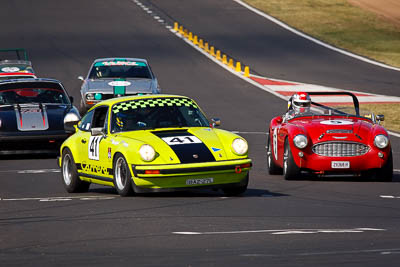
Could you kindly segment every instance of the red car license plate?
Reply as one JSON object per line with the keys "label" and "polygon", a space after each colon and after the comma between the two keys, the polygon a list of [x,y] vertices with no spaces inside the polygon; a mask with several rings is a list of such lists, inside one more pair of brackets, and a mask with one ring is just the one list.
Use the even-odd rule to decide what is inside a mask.
{"label": "red car license plate", "polygon": [[331,163],[331,167],[335,169],[345,169],[350,168],[350,162],[348,161],[332,161]]}

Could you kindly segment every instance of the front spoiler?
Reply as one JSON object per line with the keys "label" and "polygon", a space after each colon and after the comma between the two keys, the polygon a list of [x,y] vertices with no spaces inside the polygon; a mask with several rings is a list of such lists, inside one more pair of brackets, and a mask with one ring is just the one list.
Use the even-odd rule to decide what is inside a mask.
{"label": "front spoiler", "polygon": [[[248,174],[252,164],[250,159],[241,159],[237,160],[231,160],[215,162],[180,164],[158,165],[132,165],[133,180],[137,188],[144,189],[142,191],[160,192],[181,190],[185,190],[189,188],[221,188],[226,187],[239,186]],[[190,180],[194,179],[213,179],[213,183],[197,184],[190,184]]]}
{"label": "front spoiler", "polygon": [[[247,171],[251,168],[252,164],[251,159],[242,159],[238,160],[232,160],[211,162],[201,163],[180,164],[158,165],[132,165],[132,171],[135,177],[142,178],[160,178],[174,176],[180,176],[195,175],[205,173],[228,173],[230,172],[235,173],[239,173],[242,171]],[[159,174],[146,174],[146,171],[159,171]]]}

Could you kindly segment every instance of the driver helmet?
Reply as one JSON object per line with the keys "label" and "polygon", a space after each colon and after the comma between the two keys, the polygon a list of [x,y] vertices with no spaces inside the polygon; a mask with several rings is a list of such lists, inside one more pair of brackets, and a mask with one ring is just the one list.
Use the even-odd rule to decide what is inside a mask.
{"label": "driver helmet", "polygon": [[311,103],[311,99],[308,93],[304,92],[296,92],[291,98],[291,106],[293,109],[295,113],[305,113],[310,111]]}

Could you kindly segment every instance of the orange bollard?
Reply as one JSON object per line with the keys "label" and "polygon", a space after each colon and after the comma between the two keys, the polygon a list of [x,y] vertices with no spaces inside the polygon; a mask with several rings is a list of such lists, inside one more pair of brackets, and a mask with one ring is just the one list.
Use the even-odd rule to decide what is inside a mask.
{"label": "orange bollard", "polygon": [[222,62],[223,64],[227,64],[227,58],[226,54],[223,54],[222,58]]}
{"label": "orange bollard", "polygon": [[247,66],[245,66],[244,71],[244,75],[245,77],[249,77],[250,75],[249,71],[249,67]]}
{"label": "orange bollard", "polygon": [[236,70],[235,68],[236,72],[241,72],[241,64],[242,63],[238,62],[236,64]]}

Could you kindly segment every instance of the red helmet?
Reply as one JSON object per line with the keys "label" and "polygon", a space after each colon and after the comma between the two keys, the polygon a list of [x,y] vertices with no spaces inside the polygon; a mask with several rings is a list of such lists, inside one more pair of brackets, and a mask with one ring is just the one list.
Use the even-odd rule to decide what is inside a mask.
{"label": "red helmet", "polygon": [[310,111],[311,103],[311,99],[308,93],[304,92],[296,92],[291,98],[291,106],[295,112],[296,113],[301,113],[308,112]]}

